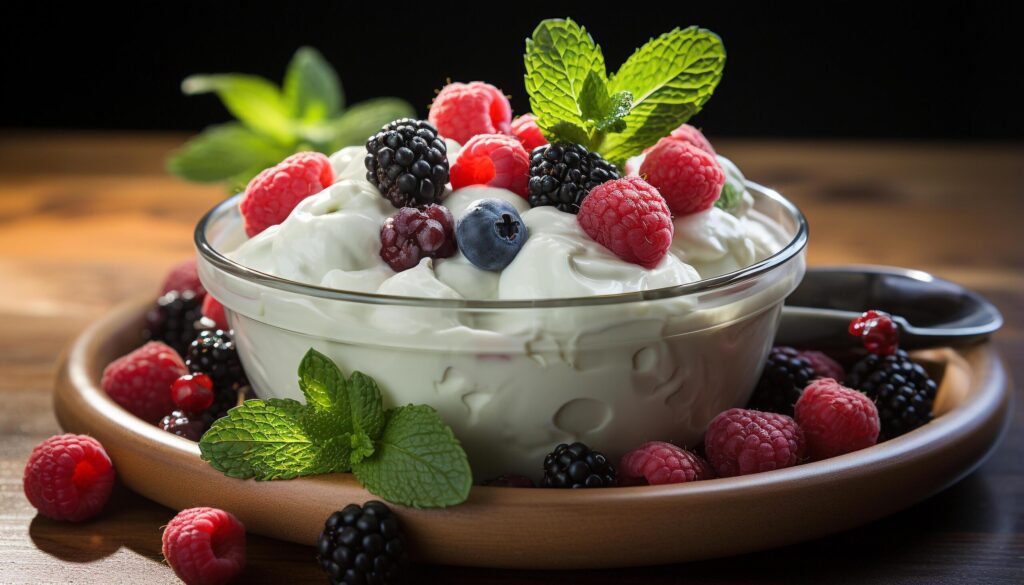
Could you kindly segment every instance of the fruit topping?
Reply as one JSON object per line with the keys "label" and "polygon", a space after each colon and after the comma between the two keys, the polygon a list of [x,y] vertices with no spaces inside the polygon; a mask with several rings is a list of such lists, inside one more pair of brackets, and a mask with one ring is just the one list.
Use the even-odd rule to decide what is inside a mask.
{"label": "fruit topping", "polygon": [[853,336],[860,337],[865,348],[871,353],[882,355],[890,355],[897,351],[898,345],[899,328],[888,313],[875,310],[870,310],[865,312],[859,317],[851,321],[848,332]]}
{"label": "fruit topping", "polygon": [[585,198],[577,216],[578,223],[590,237],[610,250],[623,260],[652,269],[664,258],[672,242],[674,228],[666,202],[655,188],[639,177],[626,177],[604,183],[597,187]]}
{"label": "fruit topping", "polygon": [[180,410],[192,413],[198,413],[207,409],[213,404],[214,398],[213,382],[207,374],[198,373],[194,374],[187,374],[180,377],[171,384],[171,396],[174,403]]}
{"label": "fruit topping", "polygon": [[880,427],[878,412],[874,403],[864,393],[842,386],[832,378],[821,378],[808,385],[795,406],[795,418],[806,438],[808,455],[813,459],[820,460],[852,452],[876,444]]}
{"label": "fruit topping", "polygon": [[33,449],[24,469],[23,480],[24,493],[32,506],[43,516],[56,520],[78,522],[94,517],[102,511],[109,497],[114,482],[115,474],[111,461],[101,444],[96,439],[84,435],[64,434],[51,437],[39,444]]}
{"label": "fruit topping", "polygon": [[531,112],[517,117],[511,122],[511,133],[521,142],[525,149],[529,152],[538,147],[548,144],[548,140],[544,136],[537,124],[537,118]]}
{"label": "fruit topping", "polygon": [[495,134],[477,134],[464,145],[451,169],[451,182],[453,190],[472,185],[484,185],[506,189],[526,198],[530,160],[527,152],[516,138],[507,135]]}
{"label": "fruit topping", "polygon": [[381,242],[380,257],[397,273],[416,266],[423,257],[444,258],[452,256],[457,249],[455,238],[454,221],[449,210],[445,207],[438,205],[428,205],[421,207],[404,207],[385,220],[380,233]]}
{"label": "fruit topping", "polygon": [[686,141],[666,137],[661,139],[647,154],[639,170],[639,175],[644,178],[661,192],[673,214],[678,217],[706,210],[712,207],[720,195],[726,178],[725,174],[714,155],[707,152]]}
{"label": "fruit topping", "polygon": [[456,239],[463,254],[472,264],[484,270],[501,271],[512,262],[529,236],[527,228],[515,207],[506,201],[498,199],[483,199],[475,202],[468,208],[458,223],[456,229]]}
{"label": "fruit topping", "polygon": [[241,573],[246,563],[246,535],[244,525],[231,513],[216,508],[201,507],[183,510],[169,522],[162,536],[162,553],[177,576],[187,585],[222,585],[229,582]]}
{"label": "fruit topping", "polygon": [[334,182],[334,173],[327,156],[317,152],[301,152],[289,156],[280,163],[261,172],[250,181],[239,204],[239,208],[244,220],[246,234],[251,237],[260,233],[270,226],[279,224],[285,220],[297,204],[309,196],[320,192]]}
{"label": "fruit topping", "polygon": [[561,443],[544,460],[544,476],[540,486],[547,488],[587,488],[610,487],[615,485],[616,473],[614,467],[602,453],[592,450],[583,443],[575,442],[570,445]]}
{"label": "fruit topping", "polygon": [[749,474],[794,466],[803,459],[806,447],[803,431],[792,418],[780,414],[734,408],[718,414],[711,422],[705,434],[705,450],[709,462],[721,478]]}
{"label": "fruit topping", "polygon": [[621,460],[619,467],[619,485],[657,485],[689,482],[714,478],[714,472],[706,461],[694,453],[672,444],[659,441],[651,441],[625,454]]}
{"label": "fruit topping", "polygon": [[366,177],[395,208],[436,203],[442,199],[446,185],[449,180],[449,164],[447,156],[447,146],[435,127],[426,121],[403,118],[387,124],[378,132],[369,138],[366,144],[367,154],[364,161],[367,172]]}
{"label": "fruit topping", "polygon": [[383,585],[397,583],[404,577],[408,564],[408,557],[404,537],[397,516],[381,501],[370,501],[362,505],[351,504],[329,516],[317,542],[317,557],[331,584],[373,583]]}
{"label": "fruit topping", "polygon": [[172,383],[188,371],[182,359],[174,349],[161,342],[149,342],[128,354],[117,359],[106,366],[101,379],[101,387],[117,403],[136,416],[149,422],[154,423],[174,408],[169,389]]}
{"label": "fruit topping", "polygon": [[442,88],[433,101],[429,113],[429,120],[443,137],[454,140],[464,145],[474,136],[482,134],[509,134],[512,112],[508,99],[498,88],[483,82],[476,81],[468,83],[451,83]]}
{"label": "fruit topping", "polygon": [[550,144],[534,148],[530,155],[529,181],[528,185],[529,201],[532,207],[550,205],[569,213],[577,213],[587,195],[598,185],[620,177],[618,169],[599,155],[578,144]]}

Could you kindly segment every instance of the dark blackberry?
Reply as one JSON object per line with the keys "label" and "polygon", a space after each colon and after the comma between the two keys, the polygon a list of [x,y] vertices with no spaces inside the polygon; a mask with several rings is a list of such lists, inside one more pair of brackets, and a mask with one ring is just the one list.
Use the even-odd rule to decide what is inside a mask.
{"label": "dark blackberry", "polygon": [[435,127],[426,121],[403,118],[385,125],[380,131],[369,138],[366,144],[367,154],[364,160],[367,180],[378,188],[383,196],[397,208],[418,206],[440,202],[449,178],[449,165],[446,145]]}
{"label": "dark blackberry", "polygon": [[620,178],[618,169],[599,155],[578,144],[549,144],[535,148],[531,154],[529,189],[529,202],[532,207],[552,205],[562,211],[576,214],[583,200],[593,188],[607,181]]}
{"label": "dark blackberry", "polygon": [[163,342],[175,349],[182,356],[196,336],[198,323],[202,317],[201,305],[203,300],[190,290],[185,291],[171,291],[159,297],[156,304],[148,311],[145,318],[146,326],[144,333],[146,340]]}
{"label": "dark blackberry", "polygon": [[185,363],[191,373],[204,373],[212,379],[215,394],[214,403],[208,411],[218,418],[228,410],[238,404],[240,390],[247,391],[249,384],[230,331],[217,330],[204,330],[192,341],[185,354]]}
{"label": "dark blackberry", "polygon": [[884,356],[870,354],[855,364],[846,377],[846,385],[864,393],[875,401],[881,422],[881,439],[893,438],[917,428],[930,421],[932,417],[932,409],[938,386],[928,375],[922,366],[912,361],[905,350],[897,350],[895,354]]}
{"label": "dark blackberry", "polygon": [[793,347],[777,346],[772,348],[758,383],[748,404],[748,408],[793,416],[795,404],[810,381],[816,377],[812,364]]}
{"label": "dark blackberry", "polygon": [[382,585],[400,582],[406,570],[408,559],[404,540],[397,517],[386,505],[378,501],[371,501],[361,506],[352,503],[329,517],[317,543],[318,559],[332,584],[373,584]]}
{"label": "dark blackberry", "polygon": [[564,444],[558,445],[553,452],[547,455],[544,462],[544,476],[540,486],[550,488],[582,488],[609,487],[614,485],[616,474],[613,466],[602,453],[592,450],[582,443],[577,442],[570,445]]}
{"label": "dark blackberry", "polygon": [[198,442],[201,437],[209,428],[215,418],[208,411],[203,413],[190,413],[180,410],[175,410],[163,418],[158,424],[161,429],[192,441]]}

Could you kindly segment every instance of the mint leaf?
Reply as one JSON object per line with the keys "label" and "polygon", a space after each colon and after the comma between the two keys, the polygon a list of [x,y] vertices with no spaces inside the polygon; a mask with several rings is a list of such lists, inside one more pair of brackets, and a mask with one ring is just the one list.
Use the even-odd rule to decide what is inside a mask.
{"label": "mint leaf", "polygon": [[634,97],[625,119],[626,127],[621,133],[606,135],[599,151],[609,160],[620,163],[651,145],[697,113],[711,96],[721,78],[725,60],[725,50],[719,37],[710,31],[694,27],[677,29],[653,39],[637,50],[608,82],[610,92],[630,91]]}
{"label": "mint leaf", "polygon": [[293,400],[276,399],[267,401],[250,400],[229,411],[226,416],[214,422],[210,429],[204,434],[199,443],[202,458],[227,476],[238,478],[254,478],[263,480],[292,478],[309,473],[317,464],[318,448],[302,422],[304,406]]}
{"label": "mint leaf", "polygon": [[259,134],[237,123],[228,123],[221,125],[209,127],[172,154],[167,163],[167,170],[173,174],[191,181],[204,182],[221,181],[257,169],[249,178],[262,169],[273,165],[289,154],[290,150],[280,145],[266,136]]}
{"label": "mint leaf", "polygon": [[314,464],[304,475],[349,471],[351,467],[353,444],[350,421],[333,411],[321,410],[307,405],[301,417],[301,424],[317,447],[317,456]]}
{"label": "mint leaf", "polygon": [[289,109],[280,91],[276,85],[259,76],[240,74],[189,75],[182,83],[182,91],[188,95],[215,92],[230,112],[249,128],[267,135],[284,144],[293,144],[294,140]]}
{"label": "mint leaf", "polygon": [[472,484],[472,476],[466,455],[451,430],[431,407],[410,405],[387,411],[385,430],[380,438],[375,455],[354,465],[353,470],[360,481],[370,492],[391,502],[416,507],[442,507],[461,503],[467,498]]}
{"label": "mint leaf", "polygon": [[[587,144],[592,133],[594,119],[604,117],[601,94],[607,99],[607,79],[603,54],[586,30],[570,19],[549,19],[541,22],[526,41],[525,66],[525,83],[532,111],[538,118],[538,125],[549,140],[570,140]],[[589,138],[581,141],[576,139],[581,135]]]}
{"label": "mint leaf", "polygon": [[323,151],[332,152],[346,146],[365,143],[367,139],[386,124],[400,118],[416,116],[414,108],[403,100],[396,98],[376,98],[354,104],[338,117],[320,124],[299,127],[300,136],[316,145]]}
{"label": "mint leaf", "polygon": [[300,363],[298,371],[299,384],[308,404],[318,409],[332,410],[346,420],[350,418],[350,412],[347,382],[337,365],[328,357],[314,349],[310,349],[305,355]]}
{"label": "mint leaf", "polygon": [[366,435],[371,442],[379,439],[384,429],[385,419],[382,396],[379,388],[374,379],[358,371],[352,373],[348,381],[348,397],[350,405],[353,431],[357,434],[362,433]]}
{"label": "mint leaf", "polygon": [[366,434],[362,432],[356,432],[350,435],[350,461],[353,466],[368,458],[373,455],[376,449],[372,439]]}
{"label": "mint leaf", "polygon": [[341,84],[335,71],[317,50],[311,47],[302,47],[296,51],[286,71],[283,87],[284,100],[290,111],[292,118],[305,122],[318,122],[337,115],[342,108],[344,99]]}

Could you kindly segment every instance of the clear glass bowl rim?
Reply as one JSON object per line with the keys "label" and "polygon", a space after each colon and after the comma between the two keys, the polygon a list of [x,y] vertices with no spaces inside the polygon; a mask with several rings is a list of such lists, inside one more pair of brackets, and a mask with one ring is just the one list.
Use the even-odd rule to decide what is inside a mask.
{"label": "clear glass bowl rim", "polygon": [[490,300],[444,299],[398,296],[340,290],[294,281],[251,269],[227,257],[214,248],[206,238],[207,227],[237,206],[241,194],[230,197],[209,210],[198,222],[194,234],[194,243],[201,257],[218,269],[243,280],[286,292],[333,300],[378,305],[426,307],[458,309],[499,310],[615,305],[643,301],[652,301],[713,292],[754,279],[789,261],[805,248],[808,240],[808,226],[805,216],[795,205],[776,191],[748,180],[745,187],[771,200],[788,212],[797,226],[796,234],[791,241],[776,253],[761,261],[736,271],[686,284],[633,292],[582,297],[510,300]]}

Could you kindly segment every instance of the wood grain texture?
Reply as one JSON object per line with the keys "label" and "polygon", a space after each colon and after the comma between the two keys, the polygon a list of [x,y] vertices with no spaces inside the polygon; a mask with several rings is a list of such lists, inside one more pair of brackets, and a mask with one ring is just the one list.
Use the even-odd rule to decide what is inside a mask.
{"label": "wood grain texture", "polygon": [[[32,445],[58,431],[50,396],[58,355],[81,329],[120,300],[153,291],[168,266],[191,253],[191,229],[198,215],[225,194],[218,186],[190,186],[162,173],[162,159],[183,136],[0,134],[0,396],[5,401],[0,409],[0,583],[175,583],[159,552],[160,529],[173,513],[120,488],[110,509],[100,520],[76,527],[37,519],[21,493],[21,470]],[[1008,325],[995,339],[1016,380],[1024,380],[1024,242],[1019,222],[1024,215],[1024,145],[1007,145],[720,141],[715,147],[735,160],[750,178],[779,190],[803,208],[811,224],[810,264],[878,263],[917,267],[972,287],[992,299],[1002,309]],[[624,570],[553,573],[416,566],[416,583],[779,583],[792,582],[1015,583],[1024,581],[1024,413],[1018,399],[1013,423],[1000,449],[974,474],[947,491],[900,514],[850,532],[765,553],[685,565]],[[323,582],[309,548],[253,536],[249,548],[249,565],[243,583]]]}

